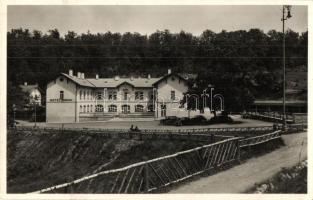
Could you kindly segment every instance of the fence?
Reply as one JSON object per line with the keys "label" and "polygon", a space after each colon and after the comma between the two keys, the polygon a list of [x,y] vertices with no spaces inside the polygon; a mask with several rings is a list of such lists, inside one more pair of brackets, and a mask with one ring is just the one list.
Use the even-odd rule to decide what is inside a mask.
{"label": "fence", "polygon": [[247,127],[238,127],[216,128],[210,128],[188,129],[179,129],[175,130],[171,129],[140,129],[140,132],[131,131],[128,129],[106,129],[100,128],[102,129],[94,128],[65,128],[64,126],[58,127],[41,127],[21,126],[17,126],[15,130],[33,131],[40,130],[45,132],[53,131],[57,131],[61,132],[66,131],[92,132],[106,134],[137,134],[141,133],[142,135],[165,134],[184,134],[188,135],[201,134],[225,134],[223,135],[232,134],[239,134],[243,133],[256,134],[262,134],[267,133],[273,131],[273,126],[269,126]]}
{"label": "fence", "polygon": [[242,138],[239,142],[240,149],[241,148],[249,146],[252,146],[267,142],[271,140],[277,139],[281,137],[282,130],[279,130],[272,133],[267,134],[243,139]]}
{"label": "fence", "polygon": [[280,138],[282,133],[281,129],[271,133],[253,137],[246,138],[234,137],[230,138],[211,144],[176,153],[174,154],[134,164],[122,168],[103,171],[98,173],[83,177],[74,181],[47,188],[34,192],[35,193],[84,193],[88,192],[97,193],[143,193],[150,192],[155,190],[184,180],[214,168],[222,166],[240,159],[241,151],[239,149],[265,143]]}
{"label": "fence", "polygon": [[148,192],[176,183],[214,168],[238,160],[240,157],[239,138],[236,137],[215,143],[180,152],[170,155],[134,164],[118,169],[109,170],[81,178],[71,182],[55,186],[34,192],[35,193],[65,193],[90,192],[92,187],[92,193],[139,193]]}
{"label": "fence", "polygon": [[[273,122],[281,123],[283,120],[283,115],[275,112],[261,112],[263,113],[257,112],[247,112],[242,115],[243,118],[248,118]],[[292,115],[286,115],[286,122],[289,123],[294,123],[295,121],[295,117]]]}

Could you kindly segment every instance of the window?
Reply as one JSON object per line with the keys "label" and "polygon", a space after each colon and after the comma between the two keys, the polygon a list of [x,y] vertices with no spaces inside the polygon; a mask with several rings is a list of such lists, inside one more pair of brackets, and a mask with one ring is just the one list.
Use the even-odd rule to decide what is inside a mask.
{"label": "window", "polygon": [[109,100],[117,100],[117,92],[115,91],[109,91]]}
{"label": "window", "polygon": [[128,98],[128,90],[126,90],[128,89],[124,90],[124,98],[122,99],[127,100]]}
{"label": "window", "polygon": [[62,77],[59,79],[62,83],[64,79]]}
{"label": "window", "polygon": [[123,105],[122,108],[122,113],[126,114],[129,113],[130,113],[130,106],[128,105]]}
{"label": "window", "polygon": [[95,112],[103,112],[104,108],[103,110],[103,105],[96,105],[95,110]]}
{"label": "window", "polygon": [[86,105],[84,105],[83,107],[83,111],[85,114],[86,110]]}
{"label": "window", "polygon": [[153,105],[149,105],[148,108],[148,112],[153,112],[154,110],[154,106]]}
{"label": "window", "polygon": [[171,91],[171,100],[175,100],[175,91]]}
{"label": "window", "polygon": [[101,100],[102,98],[102,93],[101,92],[97,92],[97,100]]}
{"label": "window", "polygon": [[84,91],[84,101],[86,98],[86,91]]}
{"label": "window", "polygon": [[144,109],[143,105],[136,105],[135,108],[135,112],[143,112],[143,107]]}
{"label": "window", "polygon": [[155,99],[154,98],[153,91],[150,91],[149,94],[150,101],[151,100]]}
{"label": "window", "polygon": [[80,107],[80,112],[84,111],[83,110],[82,104]]}
{"label": "window", "polygon": [[89,112],[89,105],[87,105],[87,112]]}
{"label": "window", "polygon": [[60,100],[63,100],[64,98],[64,91],[60,91]]}
{"label": "window", "polygon": [[143,100],[144,98],[143,91],[136,91],[135,94],[135,100]]}
{"label": "window", "polygon": [[82,91],[80,89],[80,101],[82,98]]}
{"label": "window", "polygon": [[117,106],[115,105],[109,105],[108,108],[108,112],[117,112]]}
{"label": "window", "polygon": [[161,117],[166,117],[166,105],[162,104],[161,107]]}
{"label": "window", "polygon": [[90,112],[93,112],[93,105],[90,105]]}

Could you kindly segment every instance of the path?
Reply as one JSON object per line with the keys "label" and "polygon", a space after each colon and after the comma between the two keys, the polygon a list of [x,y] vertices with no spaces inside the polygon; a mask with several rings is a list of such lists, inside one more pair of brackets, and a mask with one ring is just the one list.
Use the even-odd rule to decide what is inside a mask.
{"label": "path", "polygon": [[185,184],[170,191],[170,193],[243,193],[255,185],[253,184],[259,183],[267,180],[280,171],[282,167],[291,167],[295,165],[299,162],[299,155],[302,141],[304,142],[301,159],[302,160],[307,158],[307,132],[292,134],[282,136],[286,145],[270,153],[254,158],[248,160],[242,164],[225,171],[216,174],[208,177],[204,177],[194,181]]}
{"label": "path", "polygon": [[[243,119],[238,116],[232,116],[233,120],[243,122],[236,124],[225,124],[225,123],[209,125],[182,126],[170,126],[160,125],[159,120],[153,121],[117,121],[95,122],[91,122],[69,123],[65,123],[64,126],[66,128],[105,128],[112,129],[110,128],[129,129],[131,125],[138,126],[139,129],[162,129],[175,130],[184,129],[211,128],[215,128],[238,127],[245,127],[268,126],[272,126],[273,123],[256,120],[247,119]],[[41,122],[36,125],[42,127],[61,127],[61,123],[45,123]],[[34,122],[29,122],[17,120],[19,122],[18,126],[34,126]]]}

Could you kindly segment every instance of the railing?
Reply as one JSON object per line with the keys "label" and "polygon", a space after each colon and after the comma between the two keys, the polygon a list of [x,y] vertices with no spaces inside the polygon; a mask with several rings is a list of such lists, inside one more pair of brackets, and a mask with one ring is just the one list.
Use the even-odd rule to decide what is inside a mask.
{"label": "railing", "polygon": [[[168,134],[220,134],[218,133],[225,134],[230,133],[234,134],[238,133],[238,134],[243,132],[250,133],[264,133],[268,132],[273,131],[273,126],[260,126],[258,127],[238,127],[216,128],[209,128],[187,129],[179,129],[175,130],[171,129],[140,129],[140,133],[145,134],[163,134],[161,133]],[[127,133],[132,132],[128,129],[119,129],[87,128],[82,128],[48,127],[40,127],[22,126],[18,126],[17,125],[16,130],[26,130],[24,131],[33,130],[44,130],[51,131],[49,130],[70,131],[79,131],[84,132],[91,131],[106,133]]]}
{"label": "railing", "polygon": [[67,193],[88,192],[92,191],[94,193],[138,193],[149,192],[176,183],[214,168],[239,159],[240,155],[239,138],[236,137],[215,143],[180,152],[170,155],[130,165],[122,168],[104,171],[81,178],[74,181],[47,188],[34,192],[35,193]]}
{"label": "railing", "polygon": [[[282,122],[283,118],[283,115],[279,113],[273,112],[247,112],[243,114],[243,118],[250,118],[255,119],[268,121],[273,122]],[[295,121],[295,117],[292,115],[286,115],[286,121],[289,123],[294,123]]]}
{"label": "railing", "polygon": [[271,140],[277,139],[281,137],[282,130],[279,130],[272,133],[267,134],[243,139],[242,138],[239,142],[240,149],[241,148],[248,146],[252,146],[267,142]]}

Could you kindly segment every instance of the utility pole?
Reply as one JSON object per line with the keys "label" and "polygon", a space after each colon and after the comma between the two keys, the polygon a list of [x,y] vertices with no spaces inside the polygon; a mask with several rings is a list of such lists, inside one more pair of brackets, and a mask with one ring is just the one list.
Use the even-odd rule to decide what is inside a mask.
{"label": "utility pole", "polygon": [[[291,17],[290,11],[291,7],[290,5],[283,5],[282,12],[282,19],[281,19],[283,23],[283,43],[283,120],[283,130],[286,130],[286,76],[285,55],[285,22],[288,18],[292,18]],[[285,18],[285,12],[287,8],[287,15]]]}

